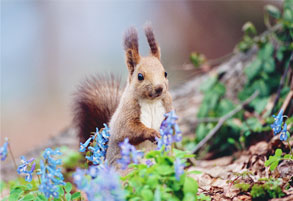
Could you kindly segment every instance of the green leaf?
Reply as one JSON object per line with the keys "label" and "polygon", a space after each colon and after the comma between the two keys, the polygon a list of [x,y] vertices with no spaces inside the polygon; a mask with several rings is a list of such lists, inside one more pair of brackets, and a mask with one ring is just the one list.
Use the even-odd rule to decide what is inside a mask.
{"label": "green leaf", "polygon": [[268,13],[269,15],[277,19],[280,18],[281,14],[278,8],[272,5],[267,5],[266,4],[265,9]]}
{"label": "green leaf", "polygon": [[275,156],[280,157],[282,156],[282,150],[280,149],[276,149],[275,154]]}
{"label": "green leaf", "polygon": [[196,201],[196,197],[195,196],[193,193],[187,192],[189,193],[184,194],[183,201]]}
{"label": "green leaf", "polygon": [[257,132],[263,128],[262,125],[257,118],[253,117],[252,117],[248,119],[247,118],[246,123],[249,128],[250,129],[255,132]]}
{"label": "green leaf", "polygon": [[155,175],[153,174],[149,176],[146,182],[146,184],[150,186],[151,188],[155,188],[159,183],[160,176],[159,175]]}
{"label": "green leaf", "polygon": [[255,98],[250,104],[250,106],[252,106],[258,114],[262,113],[267,104],[270,97],[265,97],[263,98]]}
{"label": "green leaf", "polygon": [[161,192],[159,187],[157,187],[155,191],[154,197],[154,201],[161,201]]}
{"label": "green leaf", "polygon": [[264,72],[271,73],[275,71],[275,62],[273,58],[271,57],[270,57],[264,62],[263,66],[264,64]]}
{"label": "green leaf", "polygon": [[252,35],[256,35],[257,33],[255,26],[250,22],[246,22],[243,26],[242,29],[245,33],[246,34]]}
{"label": "green leaf", "polygon": [[159,174],[164,175],[168,175],[173,173],[174,171],[174,170],[171,166],[165,165],[158,165],[156,169]]}
{"label": "green leaf", "polygon": [[200,90],[204,92],[210,90],[214,85],[217,81],[217,77],[213,76],[214,77],[211,77],[207,80],[200,86]]}
{"label": "green leaf", "polygon": [[37,199],[36,197],[36,201],[47,201],[46,197],[42,194],[38,194]]}
{"label": "green leaf", "polygon": [[68,181],[64,187],[66,192],[69,193],[72,189],[72,184],[69,182]]}
{"label": "green leaf", "polygon": [[256,58],[251,64],[244,69],[244,71],[248,79],[251,80],[255,78],[257,76],[261,69],[261,65],[262,63],[260,59],[258,58]]}
{"label": "green leaf", "polygon": [[72,196],[72,200],[73,200],[81,198],[81,193],[79,192],[75,192]]}
{"label": "green leaf", "polygon": [[28,201],[35,200],[35,196],[31,194],[28,194],[26,195],[21,199],[18,201]]}
{"label": "green leaf", "polygon": [[218,113],[218,116],[223,116],[225,115],[234,109],[234,105],[233,102],[228,99],[223,99],[219,102],[221,103],[218,103],[218,108],[216,112]]}
{"label": "green leaf", "polygon": [[284,159],[290,159],[291,158],[291,154],[285,154],[284,157]]}
{"label": "green leaf", "polygon": [[261,59],[265,61],[266,60],[273,55],[274,49],[274,45],[273,47],[272,43],[269,42],[267,43],[259,50],[258,55]]}
{"label": "green leaf", "polygon": [[279,164],[279,160],[276,161],[275,161],[270,165],[270,169],[271,171],[275,170],[275,169],[278,165]]}
{"label": "green leaf", "polygon": [[229,143],[234,145],[235,143],[235,139],[231,138],[229,138],[227,139],[228,143]]}
{"label": "green leaf", "polygon": [[141,196],[142,196],[144,200],[148,201],[152,201],[154,196],[153,195],[152,191],[150,189],[146,188],[144,188],[141,192]]}
{"label": "green leaf", "polygon": [[198,190],[198,185],[196,181],[195,179],[194,181],[194,179],[190,177],[186,177],[185,180],[184,184],[183,189],[184,194],[191,193],[195,195],[196,195],[196,194]]}
{"label": "green leaf", "polygon": [[5,182],[1,180],[0,181],[0,194],[2,192],[5,187]]}
{"label": "green leaf", "polygon": [[269,166],[274,162],[278,160],[279,159],[275,156],[270,156],[268,160],[266,162],[265,160],[265,165],[266,167]]}
{"label": "green leaf", "polygon": [[70,193],[66,193],[65,196],[66,200],[69,201],[71,200],[71,194]]}
{"label": "green leaf", "polygon": [[12,189],[10,193],[9,200],[10,201],[17,201],[22,193],[24,192],[23,189],[19,188],[21,187],[17,187],[13,189]]}
{"label": "green leaf", "polygon": [[191,171],[188,171],[188,174],[202,174],[202,172],[200,171],[195,170]]}
{"label": "green leaf", "polygon": [[208,134],[209,130],[205,124],[202,123],[197,127],[196,132],[196,140],[199,141],[200,141]]}
{"label": "green leaf", "polygon": [[62,186],[58,185],[60,186],[57,186],[57,191],[61,197],[62,196],[64,195],[64,191]]}

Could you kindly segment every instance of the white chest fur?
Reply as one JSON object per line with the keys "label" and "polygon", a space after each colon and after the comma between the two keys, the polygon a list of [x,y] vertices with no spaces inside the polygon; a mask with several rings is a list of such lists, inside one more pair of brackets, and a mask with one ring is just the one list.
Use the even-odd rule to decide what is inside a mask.
{"label": "white chest fur", "polygon": [[159,131],[160,127],[161,124],[164,119],[164,115],[166,112],[161,100],[153,101],[146,100],[142,100],[139,102],[141,109],[140,121],[147,127],[152,128],[158,131]]}

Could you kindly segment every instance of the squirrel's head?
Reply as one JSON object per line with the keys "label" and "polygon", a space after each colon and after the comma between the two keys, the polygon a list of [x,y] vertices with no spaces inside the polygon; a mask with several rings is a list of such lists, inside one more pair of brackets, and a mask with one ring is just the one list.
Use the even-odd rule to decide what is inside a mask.
{"label": "squirrel's head", "polygon": [[139,99],[150,99],[148,100],[162,99],[165,95],[168,89],[168,84],[167,73],[161,63],[160,58],[160,49],[155,39],[154,34],[152,29],[149,25],[145,27],[145,34],[151,51],[149,56],[143,57],[139,55],[138,40],[137,32],[135,28],[131,28],[126,32],[124,40],[124,47],[126,54],[126,61],[129,73],[128,83],[130,87],[132,87],[135,96]]}

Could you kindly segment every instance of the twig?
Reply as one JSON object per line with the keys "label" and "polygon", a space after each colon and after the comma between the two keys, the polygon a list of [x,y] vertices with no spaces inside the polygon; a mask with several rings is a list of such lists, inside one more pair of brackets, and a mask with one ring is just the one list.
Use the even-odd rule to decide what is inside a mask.
{"label": "twig", "polygon": [[276,99],[275,99],[273,107],[271,111],[271,115],[275,113],[275,111],[274,111],[278,102],[280,98],[280,94],[282,89],[284,86],[285,80],[289,71],[291,64],[292,66],[293,58],[293,52],[292,54],[286,55],[284,59],[283,58],[283,62],[281,62],[280,66],[283,66],[284,65],[284,61],[288,60],[287,59],[286,57],[290,57],[290,61],[289,64],[285,70],[280,81],[280,82],[277,93]]}
{"label": "twig", "polygon": [[15,170],[17,170],[17,166],[14,155],[13,154],[10,144],[11,143],[8,143],[8,147],[11,157],[12,158]]}
{"label": "twig", "polygon": [[204,145],[214,136],[224,123],[227,120],[243,109],[243,107],[249,103],[253,100],[259,95],[259,91],[255,91],[252,95],[239,105],[233,110],[227,114],[220,118],[217,124],[208,134],[203,140],[199,142],[199,143],[192,152],[193,153],[195,153],[201,149],[203,145]]}

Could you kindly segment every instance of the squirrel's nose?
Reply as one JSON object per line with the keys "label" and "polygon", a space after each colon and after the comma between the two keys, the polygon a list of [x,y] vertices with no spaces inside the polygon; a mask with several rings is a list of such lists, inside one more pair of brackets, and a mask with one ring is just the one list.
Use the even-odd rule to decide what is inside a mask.
{"label": "squirrel's nose", "polygon": [[155,90],[155,91],[157,95],[161,95],[163,90],[163,87],[160,85],[156,87]]}

